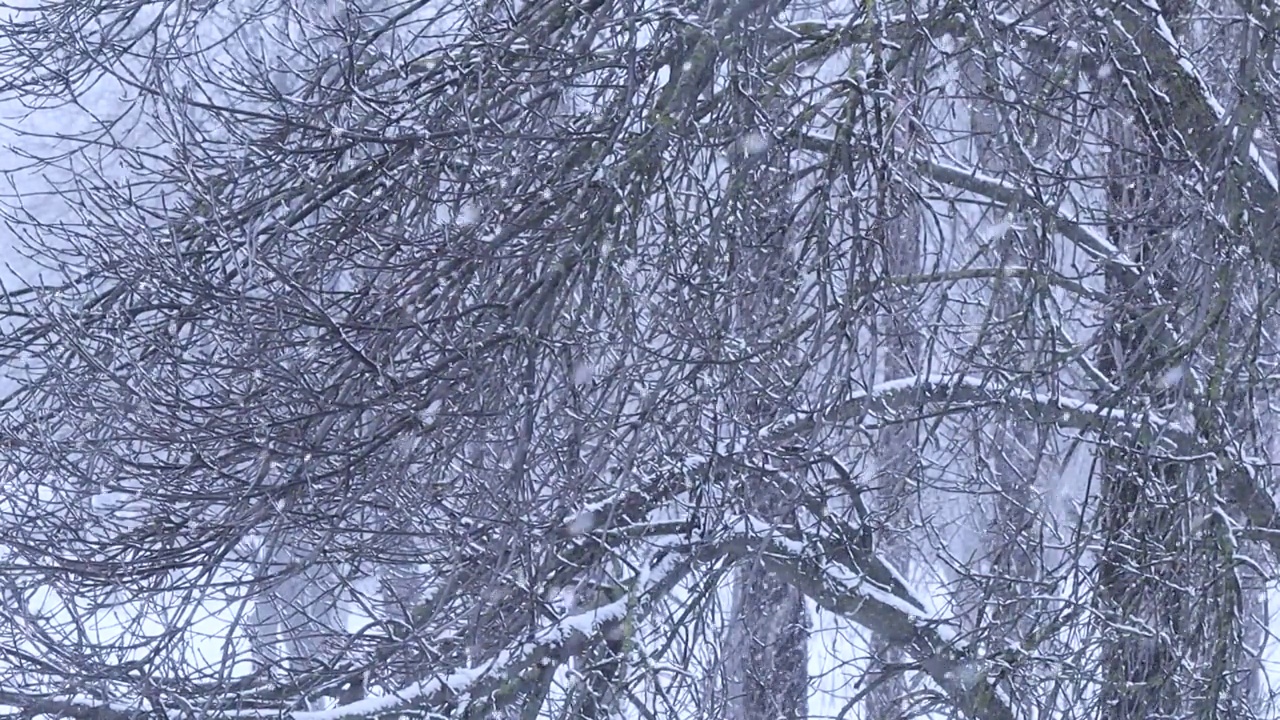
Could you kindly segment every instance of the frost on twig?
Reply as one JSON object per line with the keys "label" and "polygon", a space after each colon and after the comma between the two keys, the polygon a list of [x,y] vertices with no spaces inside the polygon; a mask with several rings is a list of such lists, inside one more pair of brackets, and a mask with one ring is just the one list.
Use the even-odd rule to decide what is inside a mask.
{"label": "frost on twig", "polygon": [[[494,656],[471,666],[435,675],[393,691],[322,710],[284,712],[280,709],[202,709],[203,716],[231,720],[270,719],[307,720],[340,720],[351,718],[443,717],[463,708],[493,710],[519,700],[530,688],[526,687],[544,667],[560,664],[609,635],[631,611],[647,608],[670,592],[690,568],[686,558],[677,552],[656,552],[634,577],[628,592],[617,600],[570,614],[541,628],[528,641],[516,641]],[[88,720],[140,720],[154,716],[152,709],[78,696],[33,697],[0,688],[0,701],[29,708],[40,707],[46,714]],[[174,720],[186,717],[179,709],[167,713]],[[229,706],[235,698],[227,698]]]}

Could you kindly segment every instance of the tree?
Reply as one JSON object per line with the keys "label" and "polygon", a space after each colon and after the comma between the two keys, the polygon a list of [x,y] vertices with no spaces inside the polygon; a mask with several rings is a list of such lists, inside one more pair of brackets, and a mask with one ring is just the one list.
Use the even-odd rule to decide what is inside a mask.
{"label": "tree", "polygon": [[[807,717],[865,704],[899,716],[1240,717],[1265,710],[1248,686],[1260,649],[1248,641],[1248,594],[1280,550],[1280,524],[1268,476],[1276,185],[1263,124],[1272,111],[1274,15],[1257,6],[1198,8],[1071,1],[1051,16],[1029,4],[869,3],[840,16],[833,7],[721,2],[237,4],[92,0],[15,10],[1,22],[3,91],[48,112],[113,93],[125,98],[33,155],[24,182],[47,175],[61,210],[39,213],[26,195],[11,202],[9,226],[42,275],[6,292],[3,547],[0,698],[16,715],[136,720],[151,714],[251,717]],[[987,479],[1017,518],[1011,534],[978,526],[970,510]],[[897,490],[884,493],[865,459],[906,444]],[[1036,551],[987,561],[953,551],[979,535],[985,548],[1034,537]],[[909,338],[887,364],[877,351],[886,327]],[[1213,33],[1234,33],[1239,50],[1192,50]],[[902,504],[897,537],[867,516]],[[1000,122],[969,123],[970,91]]]}

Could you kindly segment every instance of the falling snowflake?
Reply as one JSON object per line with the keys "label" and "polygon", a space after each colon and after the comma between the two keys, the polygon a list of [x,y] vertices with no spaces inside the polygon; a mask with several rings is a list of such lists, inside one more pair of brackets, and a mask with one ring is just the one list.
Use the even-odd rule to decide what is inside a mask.
{"label": "falling snowflake", "polygon": [[748,157],[758,155],[768,150],[769,146],[769,139],[761,132],[757,131],[753,131],[741,140],[741,148]]}
{"label": "falling snowflake", "polygon": [[1173,388],[1181,383],[1185,375],[1185,364],[1179,364],[1165,372],[1161,378],[1161,386],[1165,388]]}
{"label": "falling snowflake", "polygon": [[581,386],[589,384],[593,378],[595,369],[593,363],[584,360],[576,363],[573,369],[572,383],[576,386]]}
{"label": "falling snowflake", "polygon": [[946,673],[947,678],[956,682],[966,690],[973,690],[984,678],[985,674],[983,664],[979,661],[966,661]]}
{"label": "falling snowflake", "polygon": [[596,523],[595,513],[587,511],[578,514],[567,522],[567,529],[570,536],[577,537],[590,532],[595,529]]}
{"label": "falling snowflake", "polygon": [[479,210],[474,205],[468,204],[461,207],[454,218],[454,224],[460,226],[469,226],[477,224],[479,220]]}

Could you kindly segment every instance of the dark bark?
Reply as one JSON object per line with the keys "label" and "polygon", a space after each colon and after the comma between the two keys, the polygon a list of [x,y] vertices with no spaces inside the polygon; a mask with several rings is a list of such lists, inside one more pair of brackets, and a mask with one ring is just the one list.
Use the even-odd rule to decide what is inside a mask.
{"label": "dark bark", "polygon": [[[1185,520],[1185,509],[1197,502],[1190,494],[1187,465],[1153,458],[1158,449],[1127,435],[1105,440],[1097,463],[1101,479],[1098,518],[1103,546],[1098,560],[1097,587],[1102,653],[1100,709],[1116,720],[1147,720],[1176,717],[1184,706],[1183,659],[1195,655],[1185,588],[1195,582],[1196,568],[1190,566],[1191,542]],[[1129,130],[1115,129],[1112,138],[1109,197],[1112,241],[1130,251],[1143,266],[1165,268],[1138,279],[1113,273],[1108,277],[1108,290],[1119,302],[1104,339],[1098,365],[1119,390],[1110,402],[1131,409],[1148,400],[1158,409],[1168,409],[1169,393],[1159,383],[1167,370],[1174,332],[1157,308],[1171,293],[1174,274],[1170,261],[1175,252],[1167,206],[1155,199],[1170,191],[1161,181],[1173,168],[1161,157],[1161,147]]]}
{"label": "dark bark", "polygon": [[760,561],[754,561],[743,567],[736,592],[737,598],[730,620],[730,638],[726,648],[729,679],[727,720],[801,720],[807,717],[807,700],[809,681],[807,669],[807,649],[809,624],[803,596],[796,587],[775,574]]}

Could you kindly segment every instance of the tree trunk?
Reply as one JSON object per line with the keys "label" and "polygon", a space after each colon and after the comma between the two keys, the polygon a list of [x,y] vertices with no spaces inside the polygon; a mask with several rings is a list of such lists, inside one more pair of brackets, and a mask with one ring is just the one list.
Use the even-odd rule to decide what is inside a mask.
{"label": "tree trunk", "polygon": [[[1117,720],[1146,720],[1176,717],[1188,690],[1179,684],[1181,661],[1195,655],[1188,624],[1186,586],[1194,581],[1194,567],[1189,566],[1188,510],[1196,501],[1189,491],[1188,467],[1154,458],[1155,444],[1127,435],[1105,436],[1098,459],[1101,482],[1098,514],[1102,545],[1097,570],[1097,601],[1099,606],[1102,662],[1100,706],[1107,717]],[[1127,126],[1112,128],[1109,168],[1109,233],[1113,242],[1131,253],[1143,267],[1166,267],[1141,278],[1109,272],[1107,292],[1119,300],[1119,308],[1106,330],[1098,365],[1118,389],[1113,402],[1129,410],[1141,409],[1142,398],[1161,411],[1170,397],[1160,383],[1174,335],[1158,306],[1171,291],[1172,273],[1167,264],[1174,250],[1161,193],[1161,172],[1167,172],[1160,148]]]}
{"label": "tree trunk", "polygon": [[[724,227],[741,269],[731,324],[734,336],[750,338],[772,322],[789,322],[788,309],[794,303],[799,280],[790,246],[798,241],[788,224],[794,189],[786,168],[787,156],[776,147],[770,133],[780,122],[779,108],[787,102],[785,87],[768,87],[757,74],[741,71],[769,56],[762,26],[787,6],[784,0],[761,2],[739,35],[741,59],[732,63],[726,87],[737,88],[729,114],[732,124],[744,133],[729,156],[725,195],[734,227]],[[739,568],[726,644],[727,720],[800,720],[807,717],[809,620],[803,594],[768,569],[757,557]],[[743,505],[748,512],[774,522],[795,522],[795,514],[786,497],[763,476],[748,473]],[[736,420],[745,423],[750,437],[786,411],[762,391],[761,396],[734,399]],[[746,364],[741,371],[756,377],[760,388],[776,388],[790,383],[787,358],[796,351],[782,348],[771,363]]]}
{"label": "tree trunk", "polygon": [[[1011,413],[999,413],[973,428],[974,471],[970,490],[975,507],[975,526],[979,534],[972,577],[965,579],[959,599],[961,618],[991,655],[1022,645],[1035,630],[1056,608],[1028,599],[1042,593],[1035,580],[1045,566],[1043,534],[1044,521],[1036,487],[1050,438],[1034,423]],[[1028,115],[1012,108],[994,88],[1010,80],[996,57],[973,56],[961,69],[961,82],[975,99],[969,112],[975,163],[997,177],[1025,175],[1034,163],[1053,162],[1048,144],[1060,131],[1049,113]],[[974,366],[997,369],[1012,383],[1031,392],[1043,392],[1056,381],[1035,371],[1053,351],[1056,340],[1044,332],[1047,324],[1040,311],[1050,290],[1027,277],[997,278],[990,287],[989,302],[974,344]],[[1001,206],[982,216],[978,253],[993,267],[1021,266],[1032,269],[1034,275],[1056,272],[1053,234],[1020,208]],[[1045,78],[1028,72],[1017,78],[1020,93],[1028,97],[1047,97]],[[1043,24],[1052,20],[1050,10],[1030,13],[1029,21]],[[992,668],[992,672],[1003,673],[1011,668]],[[995,34],[994,24],[985,29]]]}
{"label": "tree trunk", "polygon": [[807,717],[808,674],[807,669],[807,648],[809,624],[803,596],[798,590],[767,570],[761,561],[756,560],[743,568],[737,581],[735,602],[732,611],[726,652],[728,671],[728,720],[801,720]]}
{"label": "tree trunk", "polygon": [[[868,523],[870,536],[876,540],[876,553],[904,572],[909,571],[912,557],[894,529],[906,526],[912,493],[918,491],[922,467],[918,422],[908,422],[886,427],[878,433],[875,444],[876,470],[871,482],[872,518],[849,518],[853,523]],[[874,226],[870,229],[883,255],[885,277],[909,276],[922,271],[921,232],[918,207],[906,199],[904,191],[885,166],[876,181],[882,184]],[[919,375],[924,359],[923,337],[916,321],[923,309],[907,289],[885,288],[885,305],[892,310],[877,318],[877,347],[883,379],[887,381]],[[867,720],[891,720],[904,716],[907,686],[901,674],[888,668],[907,659],[901,648],[875,634],[871,634],[867,681],[874,683],[864,703]],[[890,130],[896,147],[910,148],[914,144],[909,130]]]}

